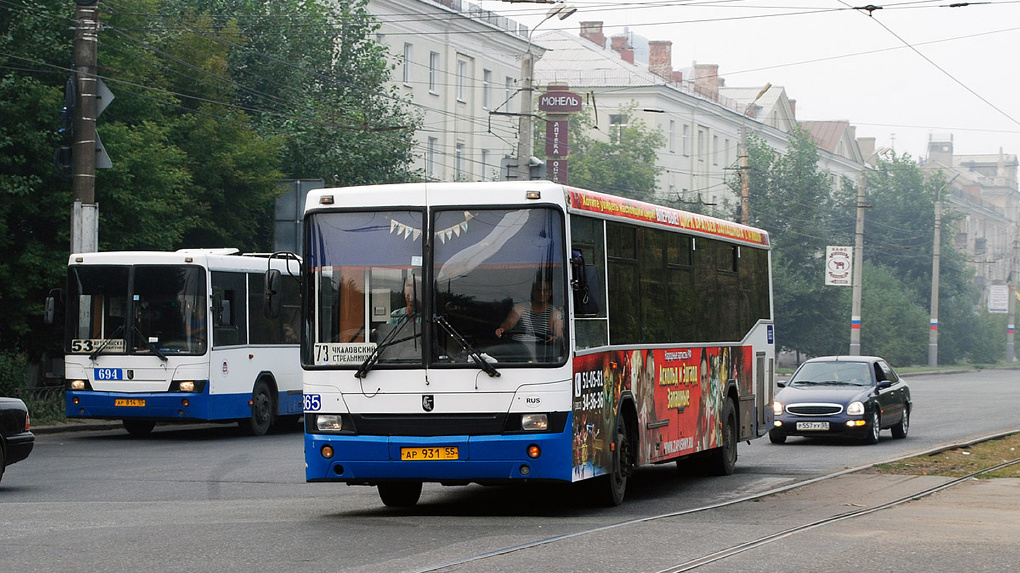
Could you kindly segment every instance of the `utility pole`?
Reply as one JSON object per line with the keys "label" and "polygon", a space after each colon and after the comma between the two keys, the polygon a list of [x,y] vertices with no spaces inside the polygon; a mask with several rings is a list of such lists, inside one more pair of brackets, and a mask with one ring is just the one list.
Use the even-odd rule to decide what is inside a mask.
{"label": "utility pole", "polygon": [[[519,128],[517,180],[522,181],[530,180],[533,129],[532,114],[534,97],[533,74],[534,56],[531,50],[532,42],[532,36],[536,29],[551,18],[558,17],[561,21],[575,13],[577,9],[562,2],[557,1],[548,11],[545,17],[529,31],[527,38],[527,48],[522,57],[521,79],[522,83],[521,91],[522,95]],[[533,0],[537,3],[553,3],[540,0]]]}
{"label": "utility pole", "polygon": [[1007,341],[1006,350],[1006,363],[1013,363],[1015,360],[1015,319],[1017,288],[1016,290],[1017,281],[1018,245],[1020,245],[1020,237],[1016,236],[1017,230],[1014,230],[1014,235],[1010,265],[1008,293],[1009,298],[1008,305]]}
{"label": "utility pole", "polygon": [[957,173],[939,189],[936,195],[934,221],[933,263],[932,278],[930,328],[929,329],[929,350],[928,365],[933,368],[938,366],[938,326],[940,267],[941,235],[941,218],[943,209],[942,198],[942,192],[960,175]]}
{"label": "utility pole", "polygon": [[96,120],[98,83],[97,78],[98,0],[75,0],[77,5],[74,45],[74,62],[77,99],[73,124],[74,138],[72,157],[72,193],[73,201],[71,243],[71,252],[93,252],[98,250],[98,205],[95,201],[95,177],[97,146]]}
{"label": "utility pole", "polygon": [[852,280],[852,294],[851,327],[849,350],[849,356],[859,356],[861,352],[860,338],[861,330],[861,310],[863,267],[864,217],[865,185],[866,178],[863,170],[859,177],[856,214],[855,241]]}

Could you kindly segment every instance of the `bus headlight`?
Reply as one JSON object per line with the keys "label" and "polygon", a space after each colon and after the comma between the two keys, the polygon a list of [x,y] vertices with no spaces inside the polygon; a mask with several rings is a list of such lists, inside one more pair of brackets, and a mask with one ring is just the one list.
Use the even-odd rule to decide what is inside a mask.
{"label": "bus headlight", "polygon": [[70,383],[70,390],[84,390],[86,386],[84,380],[72,380]]}
{"label": "bus headlight", "polygon": [[343,430],[342,417],[336,414],[321,414],[316,416],[316,427],[319,431],[328,432],[339,432]]}
{"label": "bus headlight", "polygon": [[181,392],[193,392],[195,389],[195,383],[192,381],[180,381],[179,384],[179,388]]}
{"label": "bus headlight", "polygon": [[540,414],[523,414],[521,420],[521,426],[523,430],[530,431],[544,431],[548,430],[548,415],[544,413]]}

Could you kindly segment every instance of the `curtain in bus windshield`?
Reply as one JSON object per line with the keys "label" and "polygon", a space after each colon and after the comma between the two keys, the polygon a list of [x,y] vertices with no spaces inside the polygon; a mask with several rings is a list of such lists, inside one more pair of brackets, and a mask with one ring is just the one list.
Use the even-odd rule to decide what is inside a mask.
{"label": "curtain in bus windshield", "polygon": [[440,211],[435,216],[434,230],[436,313],[445,317],[452,329],[436,329],[436,360],[453,364],[469,363],[462,340],[500,365],[520,363],[558,363],[564,359],[565,312],[565,285],[562,218],[558,211],[536,208],[511,210]]}
{"label": "curtain in bus windshield", "polygon": [[123,266],[80,266],[69,269],[69,288],[71,295],[69,350],[74,353],[91,353],[98,350],[102,353],[147,353],[154,352],[203,354],[206,348],[206,306],[204,273],[200,267],[165,266],[131,267]]}
{"label": "curtain in bus windshield", "polygon": [[314,305],[309,305],[314,343],[311,347],[312,355],[304,357],[305,362],[323,365],[359,366],[379,346],[379,364],[421,364],[423,356],[421,340],[421,308],[422,294],[421,271],[424,237],[422,212],[404,211],[317,214],[311,220],[308,262],[312,283]]}

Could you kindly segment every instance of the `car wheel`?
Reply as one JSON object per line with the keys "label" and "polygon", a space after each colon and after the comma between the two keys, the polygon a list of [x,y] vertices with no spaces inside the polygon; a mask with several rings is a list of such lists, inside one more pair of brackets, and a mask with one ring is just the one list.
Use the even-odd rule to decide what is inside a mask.
{"label": "car wheel", "polygon": [[722,415],[723,424],[722,431],[722,446],[709,452],[708,470],[710,474],[720,476],[733,474],[737,458],[737,447],[738,437],[737,432],[736,413],[732,401],[727,399],[724,404]]}
{"label": "car wheel", "polygon": [[143,437],[149,435],[154,428],[156,422],[149,420],[134,420],[126,419],[122,421],[124,427],[129,434],[136,437]]}
{"label": "car wheel", "polygon": [[880,428],[881,430],[879,415],[877,411],[873,412],[870,420],[867,426],[868,433],[864,439],[864,443],[869,444],[877,444],[879,440]]}
{"label": "car wheel", "polygon": [[380,483],[378,486],[378,492],[383,503],[388,507],[411,507],[415,506],[420,498],[423,482],[411,481],[404,482],[396,482]]}
{"label": "car wheel", "polygon": [[769,432],[769,439],[771,443],[776,444],[785,444],[787,437],[786,435],[773,430]]}
{"label": "car wheel", "polygon": [[239,422],[239,426],[244,433],[255,436],[261,436],[266,434],[273,423],[275,411],[275,401],[269,385],[264,380],[259,380],[254,387],[252,395],[251,413],[250,417]]}
{"label": "car wheel", "polygon": [[893,437],[899,439],[906,438],[909,428],[909,416],[910,414],[908,406],[904,404],[902,417],[900,422],[891,429]]}

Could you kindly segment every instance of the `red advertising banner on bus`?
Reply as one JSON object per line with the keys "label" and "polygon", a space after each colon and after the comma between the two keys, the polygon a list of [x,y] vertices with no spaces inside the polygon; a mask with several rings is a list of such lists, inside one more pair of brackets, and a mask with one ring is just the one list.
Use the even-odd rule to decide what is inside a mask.
{"label": "red advertising banner on bus", "polygon": [[570,209],[613,216],[631,220],[655,224],[670,228],[686,230],[762,246],[769,245],[768,235],[764,231],[736,223],[688,212],[629,199],[576,189],[569,189]]}

